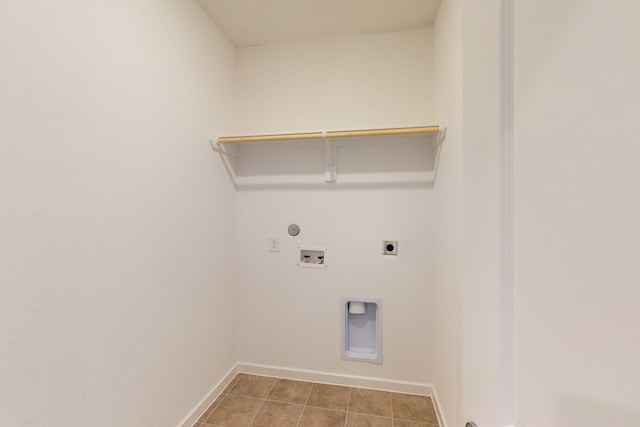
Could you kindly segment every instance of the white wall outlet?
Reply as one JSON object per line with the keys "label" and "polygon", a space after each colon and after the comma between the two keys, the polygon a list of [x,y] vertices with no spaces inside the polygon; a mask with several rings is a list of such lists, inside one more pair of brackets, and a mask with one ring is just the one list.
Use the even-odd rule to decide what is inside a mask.
{"label": "white wall outlet", "polygon": [[383,250],[382,254],[385,255],[392,255],[397,256],[398,254],[398,241],[392,240],[387,240],[383,241]]}
{"label": "white wall outlet", "polygon": [[278,236],[271,236],[268,238],[269,252],[279,252],[280,250],[280,240]]}

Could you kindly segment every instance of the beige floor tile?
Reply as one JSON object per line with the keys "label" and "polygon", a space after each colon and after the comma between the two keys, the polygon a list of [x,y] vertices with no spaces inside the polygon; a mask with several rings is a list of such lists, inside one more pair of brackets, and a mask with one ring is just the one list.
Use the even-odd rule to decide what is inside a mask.
{"label": "beige floor tile", "polygon": [[195,423],[193,427],[438,427],[437,417],[431,397],[314,383],[281,379],[245,374],[237,374],[222,394]]}
{"label": "beige floor tile", "polygon": [[202,423],[208,418],[213,410],[210,406],[201,416],[200,416],[194,425],[194,427],[195,427],[195,425]]}
{"label": "beige floor tile", "polygon": [[291,403],[304,404],[306,401],[313,384],[309,382],[278,379],[268,395],[266,399]]}
{"label": "beige floor tile", "polygon": [[346,412],[312,407],[306,406],[303,411],[298,427],[344,427],[346,416]]}
{"label": "beige floor tile", "polygon": [[251,427],[293,427],[297,426],[301,414],[304,406],[302,405],[280,402],[265,401],[251,424]]}
{"label": "beige floor tile", "polygon": [[311,406],[346,411],[349,400],[350,389],[347,387],[314,383],[306,405]]}
{"label": "beige floor tile", "polygon": [[247,397],[227,395],[205,421],[205,423],[223,427],[248,427],[251,422],[258,411],[263,401],[262,400]]}
{"label": "beige floor tile", "polygon": [[430,397],[396,393],[391,393],[392,411],[393,417],[398,419],[425,423],[430,424],[437,424],[437,417]]}
{"label": "beige floor tile", "polygon": [[221,394],[209,407],[201,416],[198,420],[197,422],[202,423],[206,421],[206,420],[224,398],[226,396],[225,394]]}
{"label": "beige floor tile", "polygon": [[244,374],[237,382],[233,388],[229,391],[229,395],[233,395],[260,398],[265,398],[271,390],[277,379],[273,378]]}
{"label": "beige floor tile", "polygon": [[199,418],[196,423],[201,423],[205,422],[207,418],[208,418],[215,408],[213,405],[207,409]]}
{"label": "beige floor tile", "polygon": [[438,424],[431,424],[416,422],[411,421],[394,419],[394,427],[438,427]]}
{"label": "beige floor tile", "polygon": [[353,413],[347,413],[346,427],[393,427],[392,418],[381,417],[370,415],[359,414]]}
{"label": "beige floor tile", "polygon": [[352,388],[350,398],[348,411],[357,413],[381,416],[386,417],[391,417],[391,410],[390,393],[381,391],[355,388]]}
{"label": "beige floor tile", "polygon": [[223,391],[225,394],[229,392],[237,383],[242,377],[245,374],[239,373],[230,381],[230,382],[227,386]]}

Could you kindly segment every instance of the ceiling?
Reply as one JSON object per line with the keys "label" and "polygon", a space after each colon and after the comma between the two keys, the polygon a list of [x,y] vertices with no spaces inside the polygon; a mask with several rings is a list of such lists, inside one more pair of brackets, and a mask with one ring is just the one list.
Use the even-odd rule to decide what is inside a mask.
{"label": "ceiling", "polygon": [[440,0],[197,0],[207,12],[218,26],[236,46],[248,46],[274,42],[362,33],[393,31],[424,27],[432,24],[436,16]]}

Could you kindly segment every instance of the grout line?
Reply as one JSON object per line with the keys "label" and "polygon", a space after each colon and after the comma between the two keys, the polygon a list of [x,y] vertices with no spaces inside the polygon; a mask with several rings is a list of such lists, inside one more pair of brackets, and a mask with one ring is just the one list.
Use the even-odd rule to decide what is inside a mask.
{"label": "grout line", "polygon": [[209,416],[208,416],[199,424],[203,424],[220,405],[221,402],[225,399],[228,394],[225,390],[229,389],[229,391],[236,385],[240,378],[241,373],[236,372],[234,376],[224,388],[220,394],[214,401],[211,405],[206,408],[204,412],[200,415],[191,427],[194,427],[199,421],[204,414],[210,410]]}
{"label": "grout line", "polygon": [[[209,418],[213,413],[220,405],[226,398],[229,395],[225,393],[221,393],[216,399],[205,411],[201,416],[205,413],[211,409],[211,411],[207,417],[201,422],[201,424],[205,424]],[[197,422],[198,424],[199,417],[195,424],[194,425],[194,427]],[[215,403],[218,402],[217,404]]]}
{"label": "grout line", "polygon": [[311,392],[315,384],[315,383],[312,382],[312,385],[307,396],[303,405],[303,407],[298,419],[298,422],[296,423],[296,427],[299,426],[300,422],[301,422],[302,416],[304,412],[311,394]]}
{"label": "grout line", "polygon": [[[310,396],[311,390],[313,386],[313,382],[306,381],[294,380],[278,378],[272,377],[278,380],[282,380],[295,382],[302,383],[307,383],[311,384],[312,387],[309,388],[309,391],[305,399],[305,402],[300,403],[284,400],[279,400],[267,397],[264,399],[271,402],[275,402],[296,405],[300,406],[300,405],[304,406],[308,400]],[[275,387],[275,383],[272,388]]]}
{"label": "grout line", "polygon": [[[228,393],[221,393],[209,407],[205,412],[210,410],[211,409],[209,416],[219,407],[222,401],[226,398],[227,394]],[[209,418],[208,416],[207,419]]]}
{"label": "grout line", "polygon": [[204,423],[208,422],[207,421],[212,415],[215,411],[228,396],[228,394],[226,393],[221,393],[221,395],[213,402],[212,407],[218,400],[218,402],[215,406],[211,411],[208,416],[203,422]]}
{"label": "grout line", "polygon": [[389,401],[391,413],[391,415],[392,421],[395,417],[393,408],[392,397],[391,393],[389,393]]}
{"label": "grout line", "polygon": [[256,412],[250,422],[248,426],[250,427],[252,425],[261,409],[266,401],[266,397],[268,397],[271,392],[279,380],[280,379],[274,378],[277,379],[275,380],[272,386],[266,394],[264,398],[261,399],[262,401]]}
{"label": "grout line", "polygon": [[304,403],[303,405],[305,408],[309,400],[311,394],[312,388],[313,390],[314,383],[311,383],[311,387],[310,387]]}
{"label": "grout line", "polygon": [[255,420],[255,419],[260,411],[266,400],[264,399],[262,399],[262,401],[256,412],[252,418],[248,426],[250,427],[253,423]]}
{"label": "grout line", "polygon": [[[278,382],[284,379],[276,377],[267,377],[275,380],[271,387],[264,398],[256,398],[248,396],[238,396],[241,397],[248,397],[257,400],[261,400],[260,405],[250,422],[249,427],[254,423],[259,412],[266,402],[275,402],[303,406],[295,427],[299,427],[306,408],[311,407],[308,403],[314,387],[323,384],[314,382],[298,380],[290,380],[300,382],[310,382],[311,386],[303,404],[282,401],[270,399],[268,397],[275,387]],[[345,413],[345,418],[343,426],[346,427],[348,422],[349,413],[357,414],[354,412],[350,411],[352,396],[354,388],[349,386],[349,392],[347,402],[347,407]],[[401,421],[401,419],[395,417],[395,412],[393,406],[392,392],[388,392],[389,396],[389,402],[391,410],[391,420],[392,426],[396,427],[396,421]],[[228,396],[237,396],[227,393],[221,393],[219,402],[214,406],[213,413]],[[230,384],[235,382],[233,389],[241,379],[238,373],[238,378],[234,377]],[[390,417],[379,416],[372,414],[362,414],[369,415],[380,418],[388,418]],[[438,427],[440,424],[428,424],[429,427]],[[430,396],[428,396],[433,406],[435,407],[435,404]],[[332,410],[328,408],[317,407],[320,409]],[[257,375],[263,377],[267,376]],[[333,410],[339,412],[339,410]]]}
{"label": "grout line", "polygon": [[[233,395],[231,392],[237,385],[240,381],[242,379],[241,375],[243,375],[241,373],[237,373],[223,390],[221,394],[229,394]],[[228,392],[225,393],[225,389],[226,391],[228,388]]]}
{"label": "grout line", "polygon": [[353,388],[351,386],[349,389],[349,394],[347,404],[345,422],[345,427],[346,427],[348,418],[350,411],[349,412],[350,406],[351,396]]}
{"label": "grout line", "polygon": [[298,403],[289,401],[282,400],[278,400],[270,398],[268,399],[266,398],[262,400],[264,400],[268,402],[285,404],[290,405],[300,406],[304,406],[306,404],[302,403]]}

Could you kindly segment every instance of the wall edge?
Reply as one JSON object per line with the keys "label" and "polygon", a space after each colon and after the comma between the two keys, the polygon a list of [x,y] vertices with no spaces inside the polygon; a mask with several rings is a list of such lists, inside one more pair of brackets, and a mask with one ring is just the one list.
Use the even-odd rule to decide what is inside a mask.
{"label": "wall edge", "polygon": [[393,380],[380,378],[321,372],[309,370],[257,364],[242,362],[237,363],[238,372],[257,375],[272,376],[280,378],[346,386],[360,388],[368,388],[386,391],[403,393],[416,394],[428,396],[434,396],[434,389],[432,384]]}
{"label": "wall edge", "polygon": [[191,427],[199,418],[219,396],[239,371],[238,370],[238,363],[236,363],[222,378],[195,406],[178,424],[177,427]]}

